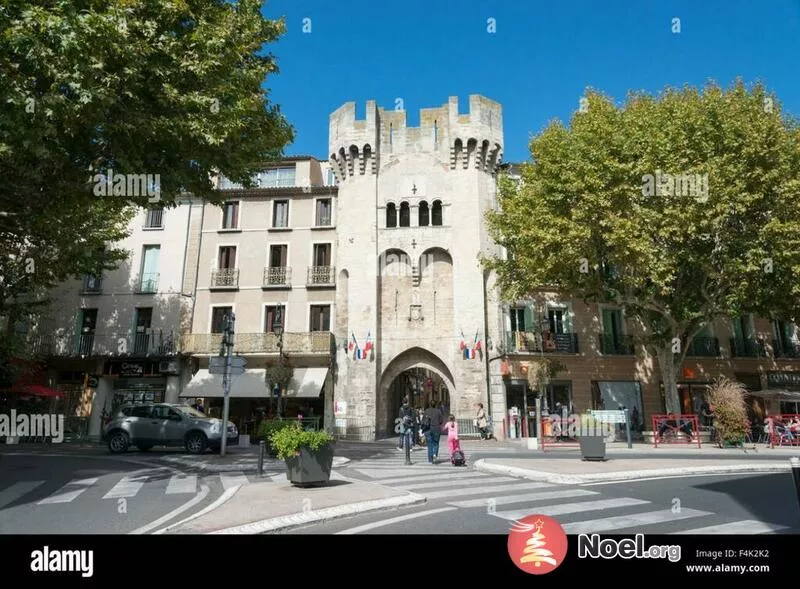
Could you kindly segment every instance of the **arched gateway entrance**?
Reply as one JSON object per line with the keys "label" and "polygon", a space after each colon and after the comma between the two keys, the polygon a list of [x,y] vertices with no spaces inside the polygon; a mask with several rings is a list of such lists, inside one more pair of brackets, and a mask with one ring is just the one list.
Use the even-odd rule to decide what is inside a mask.
{"label": "arched gateway entrance", "polygon": [[432,401],[443,404],[449,408],[451,391],[455,390],[452,374],[444,362],[436,355],[422,348],[416,347],[401,353],[390,362],[382,375],[376,410],[377,416],[377,428],[379,436],[383,438],[394,436],[394,426],[403,398],[407,397],[413,406],[422,408]]}

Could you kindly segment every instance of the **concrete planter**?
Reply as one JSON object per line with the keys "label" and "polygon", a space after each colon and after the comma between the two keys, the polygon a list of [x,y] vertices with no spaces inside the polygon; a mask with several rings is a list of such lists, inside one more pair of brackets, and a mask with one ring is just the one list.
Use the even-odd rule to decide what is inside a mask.
{"label": "concrete planter", "polygon": [[330,479],[334,455],[333,445],[328,445],[316,450],[311,450],[306,447],[301,447],[299,456],[285,458],[287,479],[296,486],[310,486],[327,484]]}
{"label": "concrete planter", "polygon": [[583,461],[604,461],[606,453],[606,444],[604,436],[584,436],[578,438]]}

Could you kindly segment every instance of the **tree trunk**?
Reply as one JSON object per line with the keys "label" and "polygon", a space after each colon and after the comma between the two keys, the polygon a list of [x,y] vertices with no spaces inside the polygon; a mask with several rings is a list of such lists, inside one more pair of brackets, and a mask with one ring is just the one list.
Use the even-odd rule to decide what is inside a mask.
{"label": "tree trunk", "polygon": [[680,368],[676,361],[676,357],[672,349],[672,345],[668,343],[662,347],[658,348],[656,355],[661,373],[661,378],[664,388],[664,392],[666,408],[666,413],[682,413],[681,408],[680,399],[677,387],[677,374]]}

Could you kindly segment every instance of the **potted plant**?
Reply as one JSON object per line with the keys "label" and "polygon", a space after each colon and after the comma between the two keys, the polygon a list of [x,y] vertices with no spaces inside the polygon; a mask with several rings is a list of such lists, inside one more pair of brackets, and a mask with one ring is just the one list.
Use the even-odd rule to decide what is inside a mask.
{"label": "potted plant", "polygon": [[293,484],[299,486],[308,486],[329,483],[332,468],[334,453],[334,437],[324,431],[306,431],[298,423],[292,426],[281,428],[272,433],[270,441],[276,452],[278,458],[285,461],[287,469],[287,479]]}
{"label": "potted plant", "polygon": [[274,420],[261,421],[258,432],[258,440],[264,440],[267,447],[268,454],[273,457],[277,455],[277,451],[272,444],[272,435],[279,430],[295,426],[296,424],[295,420],[286,420],[274,419]]}
{"label": "potted plant", "polygon": [[707,400],[710,406],[714,429],[716,434],[716,440],[720,448],[729,447],[742,447],[750,428],[745,399],[747,390],[743,384],[721,377],[711,387],[707,395]]}
{"label": "potted plant", "polygon": [[597,420],[590,415],[581,415],[580,429],[577,434],[583,461],[605,461],[607,429],[605,424]]}

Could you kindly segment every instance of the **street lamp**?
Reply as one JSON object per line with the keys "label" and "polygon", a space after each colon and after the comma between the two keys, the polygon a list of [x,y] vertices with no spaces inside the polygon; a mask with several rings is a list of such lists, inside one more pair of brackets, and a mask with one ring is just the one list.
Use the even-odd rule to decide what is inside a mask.
{"label": "street lamp", "polygon": [[[284,332],[282,316],[283,312],[282,304],[277,307],[273,324],[273,328],[278,338],[277,344],[279,357],[278,360],[279,366],[283,366],[286,356],[283,351],[283,338]],[[282,418],[282,391],[279,386],[278,393],[277,406],[278,418]]]}

